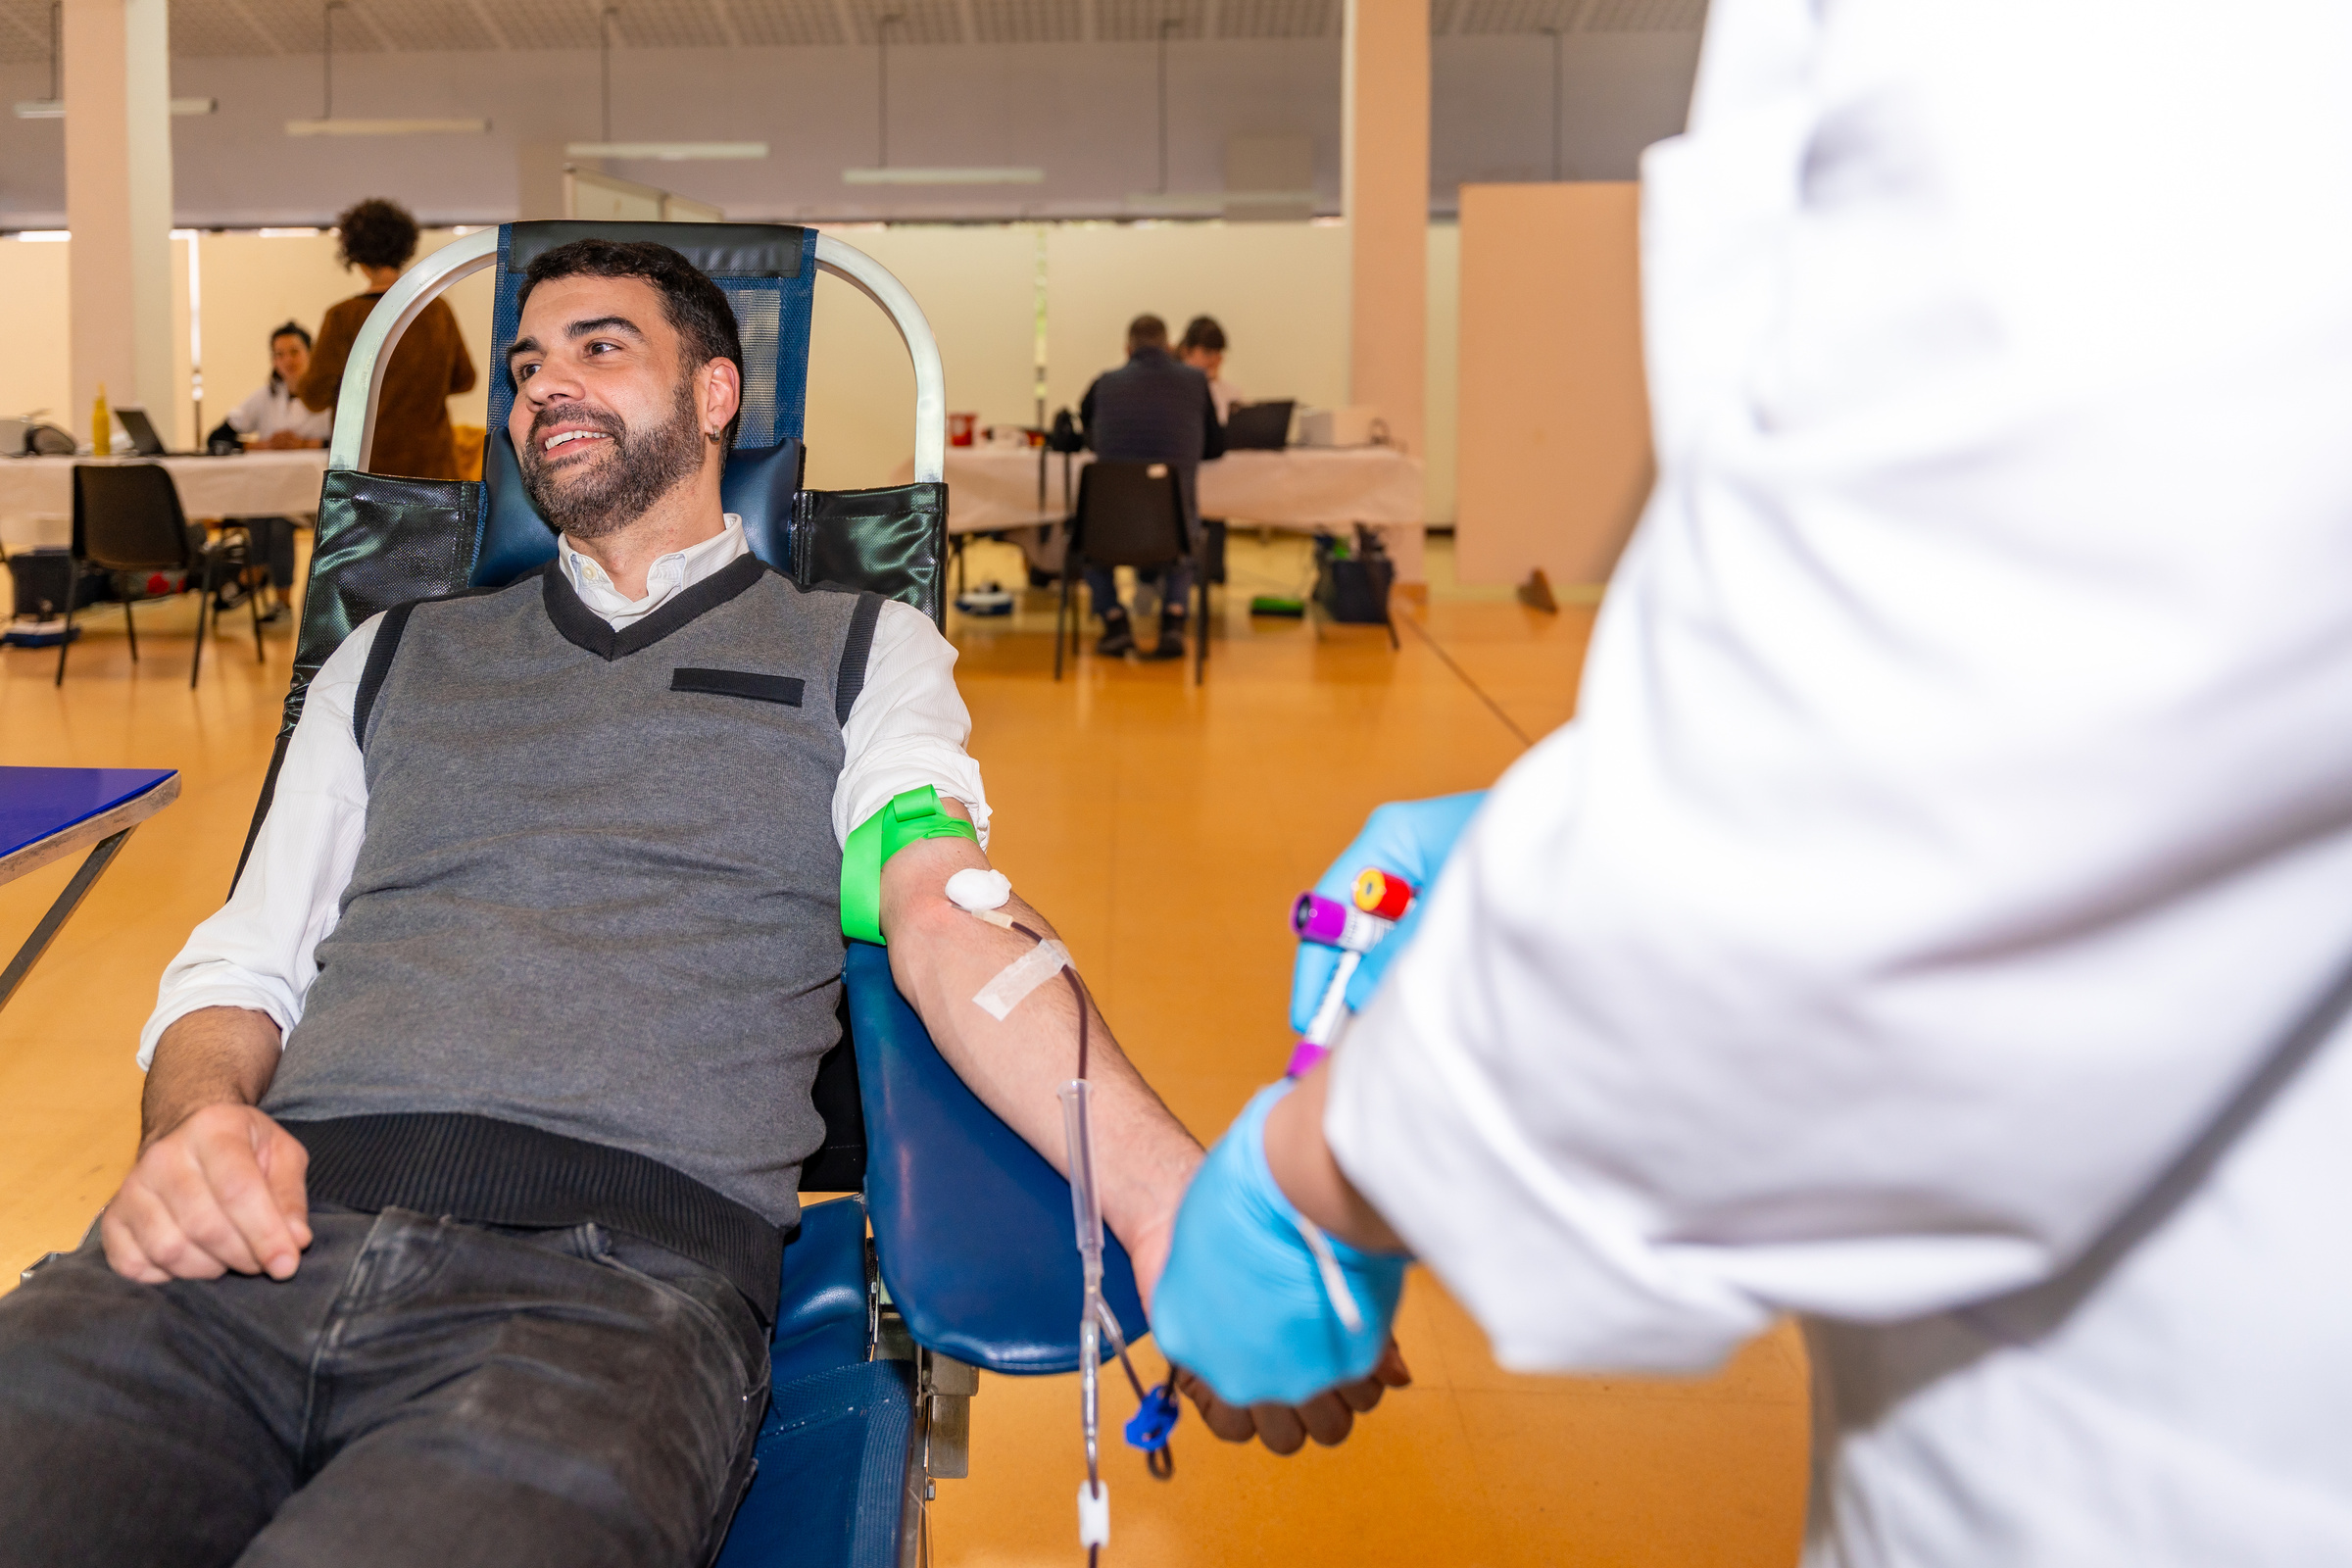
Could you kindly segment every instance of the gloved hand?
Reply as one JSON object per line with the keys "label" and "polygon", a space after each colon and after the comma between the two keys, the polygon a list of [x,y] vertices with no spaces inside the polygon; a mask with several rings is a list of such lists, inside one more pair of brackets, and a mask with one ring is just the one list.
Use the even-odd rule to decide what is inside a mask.
{"label": "gloved hand", "polygon": [[1270,1108],[1295,1086],[1287,1081],[1260,1091],[1209,1153],[1191,1183],[1180,1209],[1167,1264],[1152,1298],[1152,1328],[1170,1362],[1195,1372],[1229,1402],[1299,1404],[1332,1386],[1368,1376],[1382,1358],[1410,1259],[1402,1255],[1370,1253],[1323,1236],[1358,1321],[1348,1327],[1302,1227],[1306,1222],[1275,1184],[1266,1161],[1263,1131]]}
{"label": "gloved hand", "polygon": [[[1488,792],[1480,792],[1387,804],[1372,810],[1362,831],[1314,885],[1314,892],[1352,908],[1353,885],[1359,873],[1370,866],[1400,875],[1425,894]],[[1301,940],[1296,959],[1291,1018],[1294,1031],[1305,1033],[1341,957],[1340,950]],[[1421,916],[1421,897],[1390,935],[1363,956],[1347,989],[1347,1005],[1355,1010],[1370,999],[1388,965],[1408,944]]]}

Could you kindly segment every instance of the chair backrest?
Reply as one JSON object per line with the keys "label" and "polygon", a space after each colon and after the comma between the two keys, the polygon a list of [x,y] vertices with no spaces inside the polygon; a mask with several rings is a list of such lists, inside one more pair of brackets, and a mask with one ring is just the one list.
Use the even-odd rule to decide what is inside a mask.
{"label": "chair backrest", "polygon": [[1088,564],[1102,565],[1157,565],[1177,560],[1189,554],[1182,473],[1178,466],[1162,463],[1097,461],[1083,468],[1071,546]]}
{"label": "chair backrest", "polygon": [[107,570],[185,569],[193,561],[178,494],[171,474],[157,463],[78,465],[74,467],[73,555]]}

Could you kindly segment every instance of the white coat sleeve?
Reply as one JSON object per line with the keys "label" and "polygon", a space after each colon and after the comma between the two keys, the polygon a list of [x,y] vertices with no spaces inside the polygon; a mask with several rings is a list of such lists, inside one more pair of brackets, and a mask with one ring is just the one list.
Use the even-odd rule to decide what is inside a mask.
{"label": "white coat sleeve", "polygon": [[1702,1366],[1785,1310],[1886,1321],[1945,1308],[2049,1276],[2150,1186],[2332,988],[2352,953],[2352,13],[2317,3],[2271,3],[2222,48],[2189,7],[1717,0],[1690,134],[1651,152],[1644,195],[1645,304],[1661,481],[1599,616],[1576,720],[1510,770],[1433,891],[1424,930],[1338,1053],[1325,1129],[1346,1171],[1486,1325],[1504,1363],[1523,1368]]}
{"label": "white coat sleeve", "polygon": [[206,1006],[234,1006],[267,1013],[284,1034],[298,1022],[318,968],[315,950],[332,930],[364,839],[368,795],[363,757],[352,730],[355,694],[383,616],[375,615],[355,628],[315,676],[278,775],[268,815],[226,906],[197,926],[162,977],[156,1008],[141,1032],[137,1062],[148,1068],[162,1034],[180,1017]]}

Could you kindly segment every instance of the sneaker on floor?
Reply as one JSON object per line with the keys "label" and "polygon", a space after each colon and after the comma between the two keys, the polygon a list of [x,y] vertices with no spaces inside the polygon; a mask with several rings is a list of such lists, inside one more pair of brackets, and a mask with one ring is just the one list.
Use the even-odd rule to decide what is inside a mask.
{"label": "sneaker on floor", "polygon": [[1183,634],[1180,629],[1163,629],[1153,649],[1138,656],[1143,662],[1162,662],[1180,660],[1185,657],[1186,650]]}
{"label": "sneaker on floor", "polygon": [[1131,625],[1123,620],[1105,631],[1096,644],[1095,654],[1102,657],[1120,657],[1135,651],[1136,645]]}

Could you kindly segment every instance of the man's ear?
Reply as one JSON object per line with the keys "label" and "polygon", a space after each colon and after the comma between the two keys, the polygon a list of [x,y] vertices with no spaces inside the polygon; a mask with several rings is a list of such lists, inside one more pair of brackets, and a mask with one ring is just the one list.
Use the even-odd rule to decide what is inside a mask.
{"label": "man's ear", "polygon": [[733,362],[722,358],[710,361],[704,368],[701,392],[701,412],[703,432],[708,440],[717,441],[740,409],[742,398],[741,371]]}

